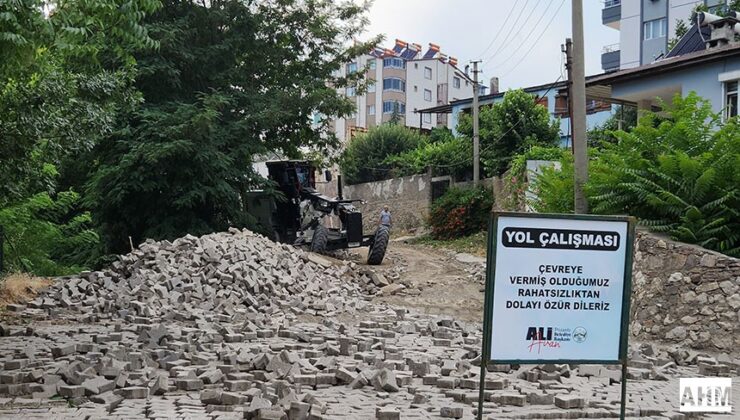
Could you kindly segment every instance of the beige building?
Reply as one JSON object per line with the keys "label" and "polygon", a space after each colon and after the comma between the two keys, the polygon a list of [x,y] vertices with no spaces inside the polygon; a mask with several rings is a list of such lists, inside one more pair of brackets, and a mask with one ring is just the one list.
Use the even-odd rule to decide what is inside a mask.
{"label": "beige building", "polygon": [[395,113],[406,126],[427,130],[439,126],[448,126],[447,115],[440,115],[434,119],[430,114],[416,114],[414,110],[447,104],[451,101],[473,97],[473,81],[468,75],[457,67],[457,59],[442,53],[439,46],[430,43],[425,52],[420,44],[410,44],[397,39],[393,49],[385,49],[377,48],[351,62],[346,64],[342,70],[344,75],[358,71],[365,71],[370,86],[364,94],[357,94],[354,88],[347,88],[343,93],[356,102],[356,112],[352,117],[336,119],[334,125],[336,135],[344,143],[356,133],[389,121]]}

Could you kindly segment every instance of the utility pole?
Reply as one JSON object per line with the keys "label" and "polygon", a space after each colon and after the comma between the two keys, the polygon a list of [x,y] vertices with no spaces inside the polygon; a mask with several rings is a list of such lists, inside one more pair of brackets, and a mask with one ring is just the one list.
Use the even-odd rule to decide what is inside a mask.
{"label": "utility pole", "polygon": [[574,177],[575,184],[574,186],[575,214],[584,214],[588,212],[588,205],[584,191],[584,186],[588,179],[588,165],[586,131],[586,116],[584,50],[583,17],[583,11],[582,0],[572,0],[572,23],[573,49],[571,102],[572,106],[572,118],[571,122],[573,129]]}
{"label": "utility pole", "polygon": [[479,111],[478,98],[479,94],[478,77],[479,70],[478,69],[478,64],[480,60],[472,61],[473,67],[473,105],[472,103],[473,109],[473,184],[477,187],[479,183],[479,175],[480,171],[479,167],[480,163],[479,126]]}
{"label": "utility pole", "polygon": [[561,50],[566,56],[566,60],[565,64],[567,75],[567,112],[569,120],[568,128],[571,144],[571,148],[572,154],[574,149],[573,136],[573,129],[572,125],[573,119],[573,107],[572,100],[573,96],[572,87],[573,83],[572,68],[572,39],[567,37],[565,45],[561,45]]}

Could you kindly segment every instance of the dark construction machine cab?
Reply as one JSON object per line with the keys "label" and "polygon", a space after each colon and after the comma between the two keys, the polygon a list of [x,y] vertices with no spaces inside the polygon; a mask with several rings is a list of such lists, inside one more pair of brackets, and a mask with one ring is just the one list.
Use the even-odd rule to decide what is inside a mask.
{"label": "dark construction machine cab", "polygon": [[[368,257],[368,264],[376,265],[382,262],[388,242],[389,234],[387,227],[381,227],[372,235],[363,235],[363,225],[362,214],[352,203],[361,201],[327,197],[316,191],[315,169],[309,162],[303,161],[287,160],[267,162],[268,178],[276,184],[277,188],[284,196],[285,200],[277,199],[260,191],[253,191],[248,195],[247,210],[254,216],[265,231],[276,241],[296,245],[310,245],[311,251],[320,252],[365,246],[369,246]],[[329,215],[337,216],[341,227],[326,227]],[[331,181],[328,174],[327,181]]]}

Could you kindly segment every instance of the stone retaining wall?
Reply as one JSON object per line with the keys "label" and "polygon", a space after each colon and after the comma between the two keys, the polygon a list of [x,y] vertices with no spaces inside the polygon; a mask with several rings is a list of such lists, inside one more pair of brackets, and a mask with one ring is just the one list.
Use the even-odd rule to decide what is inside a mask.
{"label": "stone retaining wall", "polygon": [[740,260],[696,246],[673,241],[638,231],[633,270],[633,288],[631,312],[631,336],[641,340],[654,340],[678,344],[687,348],[735,353],[740,346]]}
{"label": "stone retaining wall", "polygon": [[430,180],[428,174],[420,174],[399,178],[395,178],[382,181],[343,186],[343,196],[347,199],[359,199],[366,202],[357,205],[363,213],[365,232],[374,230],[377,226],[380,212],[384,205],[388,205],[392,215],[394,229],[406,230],[420,227],[424,225],[429,211],[431,195]]}

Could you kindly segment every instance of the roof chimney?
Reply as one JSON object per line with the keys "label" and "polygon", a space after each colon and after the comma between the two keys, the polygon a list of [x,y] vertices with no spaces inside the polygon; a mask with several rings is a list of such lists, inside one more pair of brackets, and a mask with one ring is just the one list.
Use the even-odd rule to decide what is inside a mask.
{"label": "roof chimney", "polygon": [[499,93],[499,78],[497,77],[491,77],[490,80],[490,94],[494,94]]}

